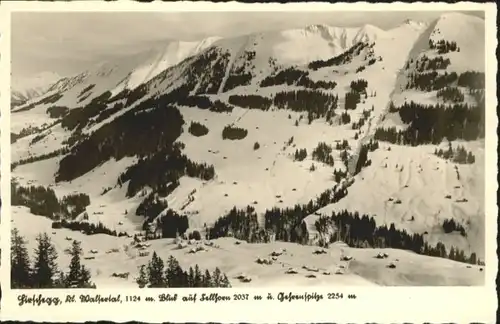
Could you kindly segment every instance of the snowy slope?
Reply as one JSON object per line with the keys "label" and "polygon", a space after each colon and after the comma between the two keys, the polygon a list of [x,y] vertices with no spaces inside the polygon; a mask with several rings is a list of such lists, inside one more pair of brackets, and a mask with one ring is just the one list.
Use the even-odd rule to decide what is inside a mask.
{"label": "snowy slope", "polygon": [[[52,154],[75,137],[75,130],[63,127],[59,119],[49,117],[47,107],[64,106],[71,111],[88,105],[95,99],[107,92],[124,98],[105,102],[105,109],[92,115],[78,133],[91,136],[106,128],[111,133],[126,116],[152,111],[179,98],[167,94],[181,89],[190,95],[199,95],[228,104],[233,95],[258,95],[272,100],[279,92],[306,89],[299,84],[263,86],[262,81],[290,68],[306,73],[312,81],[336,82],[335,88],[321,89],[323,93],[339,96],[336,114],[328,123],[323,117],[307,122],[307,113],[278,109],[273,105],[266,111],[233,107],[232,111],[221,113],[174,103],[183,118],[182,133],[176,141],[184,144],[183,154],[193,161],[214,166],[216,177],[209,181],[184,176],[176,189],[165,198],[170,208],[189,217],[190,231],[213,223],[234,207],[243,208],[251,204],[259,215],[274,207],[284,208],[306,203],[338,184],[332,175],[335,170],[354,170],[362,144],[367,144],[378,127],[396,126],[405,129],[397,113],[388,113],[390,101],[399,104],[408,101],[437,103],[436,91],[419,91],[404,88],[411,74],[416,71],[415,60],[438,55],[429,46],[429,40],[445,39],[457,43],[461,51],[442,54],[451,60],[446,72],[484,71],[484,54],[484,22],[457,14],[446,14],[430,25],[409,21],[387,32],[369,24],[356,29],[314,25],[300,29],[255,34],[225,39],[216,37],[197,42],[173,42],[132,57],[123,58],[60,81],[43,98],[59,95],[41,104],[35,100],[17,108],[11,117],[12,133],[19,133],[31,127],[39,127],[12,144],[12,162],[23,162],[11,172],[20,185],[40,185],[54,189],[58,197],[77,192],[89,194],[91,202],[86,211],[90,222],[101,222],[111,229],[132,233],[141,231],[145,217],[135,215],[135,211],[151,189],[146,187],[133,197],[126,197],[126,182],[122,187],[116,183],[120,174],[138,162],[138,156],[104,160],[69,181],[55,182],[63,155]],[[304,220],[313,235],[318,214],[330,215],[332,211],[346,210],[372,216],[378,226],[392,223],[410,233],[425,234],[426,242],[435,245],[438,241],[484,258],[484,139],[470,142],[455,141],[475,154],[476,164],[457,165],[433,155],[436,145],[405,146],[380,143],[380,149],[369,153],[372,164],[353,177],[347,196],[336,203],[326,206]],[[408,264],[396,276],[386,275],[386,264],[376,265],[372,259],[376,251],[345,248],[360,262],[352,262],[352,273],[337,280],[334,275],[316,282],[395,285],[427,284],[426,279],[437,285],[477,284],[478,270],[447,260],[436,259],[396,250],[389,252]],[[219,244],[229,250],[199,260],[206,268],[227,263],[226,271],[234,276],[240,270],[239,261],[257,274],[259,284],[289,281],[280,267],[262,274],[252,263],[257,255],[268,249],[265,244],[239,246],[237,251],[231,240],[219,239]],[[92,266],[103,285],[112,284],[107,263],[123,262],[132,274],[141,260],[120,256],[101,255]],[[360,79],[368,81],[367,94],[354,110],[347,110],[352,122],[342,125],[340,119],[351,83]],[[320,141],[333,146],[334,167],[312,160],[311,153]],[[444,234],[440,225],[449,217],[469,224],[467,238],[456,233]],[[220,133],[228,124],[248,130],[248,135],[240,141],[223,140]],[[348,142],[347,154],[353,157],[346,169],[335,146],[344,140]],[[208,134],[197,138],[187,130],[192,121],[207,125]],[[348,57],[340,63],[312,69],[311,62],[324,61],[340,55]],[[127,239],[103,236],[102,246],[123,246]],[[154,242],[157,252],[178,254],[163,239]],[[50,221],[30,214],[21,208],[17,212],[24,217],[35,217],[41,228],[50,228]],[[284,243],[295,254],[309,253],[310,247]],[[293,161],[295,150],[306,148],[309,155],[302,161]],[[18,222],[22,234],[31,237],[39,228],[28,229]],[[249,254],[248,260],[231,260],[233,253]],[[55,237],[66,236],[67,230],[56,230]],[[358,129],[353,129],[352,124],[361,120],[365,123]],[[293,260],[295,266],[306,261],[304,256]],[[131,105],[127,96],[131,92],[137,95]],[[388,203],[388,198],[401,200],[401,204]],[[331,253],[338,254],[340,249],[331,246]],[[457,25],[468,32],[456,33]],[[27,158],[36,158],[37,162],[26,163]],[[431,272],[419,278],[418,271]],[[308,278],[302,278],[303,283],[312,284]],[[467,197],[467,203],[455,201]],[[192,264],[191,256],[183,262]],[[254,149],[256,141],[261,147]]]}

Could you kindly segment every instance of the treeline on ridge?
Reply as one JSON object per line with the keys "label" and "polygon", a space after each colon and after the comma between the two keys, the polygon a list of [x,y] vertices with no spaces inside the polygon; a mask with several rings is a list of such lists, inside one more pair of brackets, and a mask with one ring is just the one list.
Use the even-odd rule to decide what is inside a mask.
{"label": "treeline on ridge", "polygon": [[413,102],[406,102],[401,106],[397,108],[391,103],[389,111],[398,113],[403,123],[408,124],[408,127],[404,130],[397,130],[395,127],[391,128],[377,128],[374,135],[375,139],[392,143],[405,145],[438,144],[445,139],[452,141],[457,139],[461,139],[469,141],[485,137],[485,116],[484,101],[476,107],[472,107],[466,104],[455,104],[451,106],[446,106],[441,104],[433,105],[424,105]]}
{"label": "treeline on ridge", "polygon": [[475,157],[472,152],[468,151],[462,146],[457,146],[454,151],[452,147],[450,142],[447,150],[440,149],[436,149],[434,153],[435,155],[444,159],[449,160],[455,163],[464,164],[473,164],[475,161]]}
{"label": "treeline on ridge", "polygon": [[440,73],[434,70],[434,71],[419,73],[410,73],[408,77],[409,79],[406,86],[406,89],[417,89],[423,91],[430,91],[439,90],[449,86],[455,85],[460,87],[464,87],[473,90],[484,89],[485,85],[485,74],[482,72],[472,71],[468,71],[458,74],[455,72],[449,72]]}
{"label": "treeline on ridge", "polygon": [[252,109],[269,110],[273,104],[275,106],[279,109],[288,109],[297,112],[308,112],[309,118],[332,117],[334,114],[334,110],[337,108],[338,96],[319,91],[311,90],[295,90],[293,91],[285,91],[279,92],[271,99],[257,95],[232,95],[228,98],[230,104],[244,108]]}
{"label": "treeline on ridge", "polygon": [[217,266],[211,274],[207,268],[204,272],[199,268],[198,264],[186,270],[181,267],[177,259],[170,255],[166,264],[154,251],[151,259],[147,265],[143,265],[139,267],[139,275],[136,280],[139,288],[199,288],[203,287],[226,288],[230,288],[231,286],[226,274],[222,273]]}
{"label": "treeline on ridge", "polygon": [[327,67],[336,66],[349,63],[351,62],[353,58],[359,55],[363,49],[369,46],[373,46],[362,42],[358,42],[346,51],[334,57],[327,60],[318,60],[310,62],[308,66],[311,70],[316,70]]}
{"label": "treeline on ridge", "polygon": [[323,242],[326,244],[340,240],[352,247],[363,248],[391,248],[407,250],[424,255],[451,259],[456,261],[474,264],[480,263],[475,252],[466,258],[464,251],[457,248],[451,248],[448,254],[443,243],[438,242],[434,247],[424,241],[423,234],[410,234],[404,230],[396,229],[394,223],[391,223],[389,227],[385,225],[377,226],[374,219],[367,215],[360,215],[356,212],[352,213],[345,210],[337,213],[333,211],[330,217],[322,216],[315,224],[318,231],[322,230],[327,226],[333,226],[336,230],[331,236],[329,242]]}
{"label": "treeline on ridge", "polygon": [[11,204],[14,206],[25,206],[29,208],[31,213],[33,214],[47,217],[53,220],[66,219],[73,220],[80,214],[85,211],[86,207],[90,204],[90,199],[88,195],[81,193],[64,196],[62,199],[58,199],[53,189],[40,186],[34,186],[24,187],[12,182],[11,185]]}
{"label": "treeline on ridge", "polygon": [[59,229],[63,228],[82,233],[86,235],[93,235],[102,234],[119,237],[127,236],[127,233],[122,231],[118,232],[116,230],[112,230],[104,225],[103,223],[99,222],[96,224],[87,222],[88,216],[84,216],[85,221],[68,221],[64,219],[57,221],[53,221],[51,227],[54,229]]}
{"label": "treeline on ridge", "polygon": [[331,90],[335,88],[337,84],[333,81],[322,81],[324,80],[315,81],[309,78],[309,71],[305,71],[299,70],[293,67],[290,67],[280,71],[274,75],[268,76],[261,81],[260,86],[263,87],[267,87],[280,85],[284,85],[293,86],[291,85],[300,86],[313,90],[320,89]]}

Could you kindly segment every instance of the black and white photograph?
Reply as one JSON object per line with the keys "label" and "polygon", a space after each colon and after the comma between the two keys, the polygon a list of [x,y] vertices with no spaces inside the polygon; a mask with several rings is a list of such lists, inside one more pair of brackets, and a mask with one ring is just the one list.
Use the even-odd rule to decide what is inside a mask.
{"label": "black and white photograph", "polygon": [[250,5],[246,11],[108,12],[15,12],[11,13],[10,146],[10,276],[12,289],[85,288],[225,288],[379,286],[484,286],[487,259],[486,246],[486,219],[498,217],[486,207],[486,178],[496,173],[484,167],[496,152],[484,149],[490,135],[496,139],[495,131],[486,127],[486,109],[494,111],[496,106],[486,105],[485,11],[436,10],[376,11],[253,11]]}

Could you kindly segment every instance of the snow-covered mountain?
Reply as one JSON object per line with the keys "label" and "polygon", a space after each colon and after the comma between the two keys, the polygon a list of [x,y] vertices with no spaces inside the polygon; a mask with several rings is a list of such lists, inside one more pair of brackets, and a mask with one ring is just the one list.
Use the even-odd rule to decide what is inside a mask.
{"label": "snow-covered mountain", "polygon": [[[71,78],[62,79],[44,95],[14,109],[11,117],[13,176],[17,181],[13,204],[32,208],[15,207],[14,222],[31,241],[33,232],[47,231],[51,222],[36,218],[40,228],[22,226],[28,214],[40,214],[56,220],[61,217],[77,221],[73,228],[84,229],[86,222],[99,223],[116,232],[166,238],[180,234],[217,240],[225,252],[213,249],[203,259],[192,253],[175,252],[184,264],[219,262],[218,266],[232,276],[242,269],[226,259],[239,253],[238,265],[253,268],[256,255],[283,242],[297,257],[270,266],[267,274],[255,269],[256,283],[289,282],[281,267],[309,262],[311,245],[325,245],[329,242],[344,241],[351,247],[329,246],[327,256],[347,252],[357,256],[348,273],[368,284],[478,284],[478,268],[447,260],[434,261],[433,255],[474,263],[484,260],[484,20],[452,12],[429,24],[408,21],[390,31],[367,25],[354,29],[315,25],[300,29],[260,33],[231,38],[214,37],[198,42],[174,42],[96,67]],[[398,251],[398,279],[382,274],[385,262],[375,278],[368,271],[374,267],[371,252],[359,252],[358,247],[403,249],[423,254],[417,262],[428,262],[427,276],[416,276],[411,252]],[[87,261],[100,284],[119,283],[109,277],[111,255],[103,254]],[[141,253],[127,250],[111,257],[135,274]],[[23,187],[31,185],[41,186],[45,196],[60,199],[59,205],[47,208]],[[102,235],[98,243],[109,248],[128,239]],[[236,247],[227,235],[255,244],[255,248]],[[54,238],[62,246],[57,229]],[[174,253],[165,247],[163,254]],[[152,244],[159,250],[162,243]]]}
{"label": "snow-covered mountain", "polygon": [[13,79],[11,83],[11,104],[13,107],[21,105],[32,99],[34,99],[45,94],[50,87],[61,78],[57,73],[51,72],[44,72],[28,78]]}

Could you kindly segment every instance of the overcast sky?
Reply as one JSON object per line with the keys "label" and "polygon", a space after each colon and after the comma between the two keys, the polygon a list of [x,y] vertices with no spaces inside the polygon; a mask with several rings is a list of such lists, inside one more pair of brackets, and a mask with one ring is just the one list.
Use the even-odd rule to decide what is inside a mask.
{"label": "overcast sky", "polygon": [[[370,12],[364,13],[358,12],[186,12],[178,13],[124,12],[67,12],[61,13],[39,12],[18,12],[12,14],[12,74],[14,78],[25,78],[45,71],[55,72],[63,76],[77,73],[90,66],[119,55],[133,54],[145,48],[170,40],[198,40],[210,36],[227,37],[269,30],[279,30],[316,24],[325,24],[342,27],[359,26],[370,23],[383,29],[389,29],[400,24],[407,18],[427,22],[437,18],[442,12],[431,11],[427,12]],[[484,17],[483,12],[468,12],[477,16]]]}

